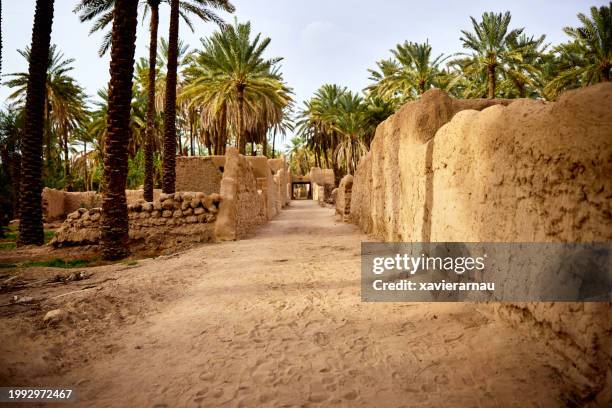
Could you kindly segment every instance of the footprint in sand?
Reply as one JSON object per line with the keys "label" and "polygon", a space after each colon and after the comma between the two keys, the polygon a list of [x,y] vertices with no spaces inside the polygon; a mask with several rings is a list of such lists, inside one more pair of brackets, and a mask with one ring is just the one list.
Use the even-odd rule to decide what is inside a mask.
{"label": "footprint in sand", "polygon": [[212,372],[204,372],[199,375],[199,379],[203,381],[207,381],[208,382],[214,380],[215,376]]}
{"label": "footprint in sand", "polygon": [[328,345],[330,341],[328,336],[325,333],[321,332],[316,332],[314,335],[314,342],[321,347],[324,347]]}

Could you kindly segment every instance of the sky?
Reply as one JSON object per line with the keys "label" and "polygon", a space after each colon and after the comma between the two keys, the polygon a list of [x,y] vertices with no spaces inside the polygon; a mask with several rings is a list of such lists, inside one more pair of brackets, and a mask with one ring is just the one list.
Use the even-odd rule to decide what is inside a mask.
{"label": "sky", "polygon": [[[282,57],[282,71],[289,86],[293,88],[298,107],[323,83],[336,83],[358,92],[369,84],[367,69],[375,67],[375,61],[391,56],[389,50],[402,41],[423,42],[429,40],[435,54],[451,54],[461,51],[460,30],[471,28],[470,16],[478,17],[485,11],[512,11],[512,28],[525,27],[526,34],[537,35],[546,34],[548,43],[556,44],[567,40],[562,27],[578,25],[577,12],[588,13],[590,7],[608,4],[602,0],[515,0],[511,1],[459,0],[418,1],[410,0],[233,0],[238,21],[250,20],[254,31],[272,39],[267,53],[267,57]],[[66,57],[75,59],[73,75],[91,97],[109,82],[109,57],[98,58],[97,52],[102,36],[99,32],[89,36],[90,23],[80,23],[77,16],[71,12],[77,0],[55,0],[55,8],[52,40]],[[27,71],[25,60],[16,52],[30,44],[35,0],[9,0],[2,3],[2,74]],[[180,29],[180,37],[193,49],[200,44],[199,39],[208,35],[217,28],[213,24],[197,22],[192,33],[184,23]],[[148,24],[140,19],[137,35],[136,58],[147,56]],[[159,34],[167,38],[169,9],[167,4],[161,6]],[[7,86],[0,86],[0,101],[5,101],[9,93]],[[234,17],[224,13],[219,14],[230,22]]]}

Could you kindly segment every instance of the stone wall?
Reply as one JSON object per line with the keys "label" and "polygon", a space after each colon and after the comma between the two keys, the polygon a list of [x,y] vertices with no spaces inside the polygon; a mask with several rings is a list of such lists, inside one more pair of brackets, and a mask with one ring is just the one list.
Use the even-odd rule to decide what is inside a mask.
{"label": "stone wall", "polygon": [[[419,101],[410,103],[379,126],[369,154],[362,158],[354,177],[350,219],[366,231],[387,241],[530,242],[580,242],[612,240],[612,109],[612,84],[602,84],[566,93],[555,103],[532,100],[502,101],[456,100],[437,90],[426,92]],[[532,327],[532,334],[542,338],[572,363],[561,372],[580,386],[583,395],[601,390],[611,369],[611,305],[604,303],[526,303],[498,305],[499,315],[524,327]]]}
{"label": "stone wall", "polygon": [[339,186],[336,193],[336,213],[340,215],[343,221],[348,221],[350,216],[350,207],[352,191],[353,183],[353,176],[347,175],[342,178]]}
{"label": "stone wall", "polygon": [[193,191],[202,192],[205,194],[219,193],[221,186],[221,180],[223,176],[225,165],[225,156],[179,156],[176,162],[176,184],[175,186],[177,191]]}
{"label": "stone wall", "polygon": [[[206,242],[214,240],[214,227],[221,199],[218,193],[207,195],[201,193],[176,193],[171,195],[167,194],[161,194],[160,199],[153,202],[144,202],[144,200],[128,205],[129,227],[129,235],[131,243],[142,242],[150,246],[165,247],[172,246],[178,239],[182,242]],[[51,243],[56,247],[79,245],[93,245],[98,244],[100,237],[100,226],[101,208],[80,208],[70,214],[56,233]]]}

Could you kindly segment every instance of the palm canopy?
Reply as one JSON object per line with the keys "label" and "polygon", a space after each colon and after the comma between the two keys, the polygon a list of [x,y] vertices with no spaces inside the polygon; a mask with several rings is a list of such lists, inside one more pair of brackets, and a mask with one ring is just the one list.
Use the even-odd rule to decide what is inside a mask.
{"label": "palm canopy", "polygon": [[[59,138],[67,145],[72,132],[83,124],[87,115],[86,102],[87,97],[83,89],[70,74],[74,67],[72,66],[74,59],[65,57],[58,49],[56,45],[50,45],[47,74],[45,84],[45,104],[46,120],[45,125],[47,161],[49,162],[56,150],[51,148],[53,135]],[[8,79],[4,84],[13,89],[9,97],[17,106],[23,107],[25,104],[29,75],[26,71],[7,75]],[[19,54],[29,62],[31,57],[31,51],[29,47],[24,50],[18,50]]]}
{"label": "palm canopy", "polygon": [[[80,22],[92,21],[94,22],[90,30],[90,34],[98,31],[105,31],[102,43],[99,49],[99,55],[102,56],[110,49],[111,41],[111,33],[110,29],[112,25],[115,0],[81,0],[73,11],[79,14]],[[192,19],[192,15],[198,16],[201,20],[206,22],[211,21],[221,26],[225,24],[222,19],[211,9],[223,10],[231,13],[235,11],[234,6],[227,0],[181,0],[179,3],[179,14],[181,18],[193,32],[194,26]],[[141,5],[144,7],[143,20],[151,8],[158,6],[162,3],[169,3],[171,0],[140,0]]]}
{"label": "palm canopy", "polygon": [[509,44],[517,44],[516,38],[525,30],[522,28],[510,30],[511,12],[500,13],[484,12],[481,21],[477,21],[474,17],[470,17],[474,31],[461,30],[462,35],[460,39],[464,47],[472,52],[461,54],[468,57],[462,61],[462,67],[470,73],[487,73],[487,89],[489,98],[495,97],[498,68],[504,68],[504,64],[510,63],[515,60],[521,58],[521,49],[513,48]]}
{"label": "palm canopy", "polygon": [[234,24],[215,32],[208,38],[201,40],[202,49],[193,55],[189,67],[185,70],[186,82],[179,99],[187,99],[192,106],[198,106],[201,110],[203,119],[207,126],[225,134],[229,124],[234,131],[241,153],[245,153],[245,147],[247,140],[256,143],[265,142],[264,138],[269,129],[282,124],[286,109],[292,103],[291,90],[284,82],[277,65],[281,58],[265,58],[264,53],[270,42],[270,38],[262,38],[260,33],[252,38],[251,22],[239,23],[235,20]]}
{"label": "palm canopy", "polygon": [[448,58],[441,54],[435,57],[432,54],[432,48],[428,41],[424,43],[415,43],[406,41],[402,44],[398,44],[395,49],[391,50],[393,58],[376,62],[378,70],[374,69],[369,70],[370,80],[375,82],[366,89],[373,94],[386,100],[395,102],[397,106],[414,99],[433,86],[437,86],[438,78],[441,71],[440,65]]}
{"label": "palm canopy", "polygon": [[605,6],[590,8],[590,18],[582,13],[578,13],[578,19],[582,24],[581,28],[567,27],[563,29],[571,39],[570,43],[561,44],[555,48],[555,57],[554,66],[558,74],[547,85],[545,90],[554,99],[562,90],[610,80],[610,72],[612,68],[612,2]]}

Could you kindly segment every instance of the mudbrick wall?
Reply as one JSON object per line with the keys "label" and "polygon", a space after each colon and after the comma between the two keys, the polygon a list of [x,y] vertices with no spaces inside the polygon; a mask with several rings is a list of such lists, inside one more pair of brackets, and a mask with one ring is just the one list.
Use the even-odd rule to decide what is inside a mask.
{"label": "mudbrick wall", "polygon": [[[215,160],[200,160],[196,158],[182,159],[183,169],[190,168],[190,173],[183,172],[180,177],[204,178],[208,177],[214,180],[201,180],[183,181],[182,187],[196,187],[207,188],[216,184],[217,170],[222,175],[217,192],[210,193],[200,192],[178,192],[171,195],[160,193],[153,202],[145,202],[142,198],[142,191],[127,191],[129,222],[129,233],[131,245],[145,244],[155,249],[162,249],[175,247],[177,243],[194,242],[202,242],[243,238],[255,228],[275,216],[282,206],[288,202],[282,192],[287,192],[288,168],[284,161],[276,164],[279,169],[274,177],[266,158],[247,158],[237,153],[236,149],[229,148],[226,156],[212,158]],[[101,215],[100,208],[79,208],[71,212],[51,242],[54,246],[83,245],[97,244],[99,240],[99,223]],[[216,166],[214,171],[204,171],[210,168],[210,163],[223,164],[223,173]],[[277,179],[285,184],[277,184]]]}
{"label": "mudbrick wall", "polygon": [[225,167],[225,156],[179,156],[176,161],[176,191],[195,191],[202,192],[206,194],[219,193],[221,186],[221,181]]}
{"label": "mudbrick wall", "polygon": [[[354,178],[349,218],[365,231],[387,241],[530,242],[583,242],[612,240],[612,83],[595,86],[565,93],[556,103],[531,100],[504,101],[456,100],[437,90],[428,91],[419,101],[409,103],[378,127],[370,152],[360,162]],[[612,306],[608,303],[517,303],[497,305],[500,316],[541,338],[569,361],[568,367],[559,368],[563,375],[571,379],[581,396],[588,399],[612,384]]]}
{"label": "mudbrick wall", "polygon": [[352,192],[353,182],[353,176],[347,175],[342,178],[339,186],[336,193],[335,203],[336,207],[336,213],[339,214],[344,221],[348,221],[350,217],[350,205]]}
{"label": "mudbrick wall", "polygon": [[283,157],[276,159],[269,159],[268,163],[274,175],[274,180],[277,186],[280,208],[284,207],[289,204],[291,197],[291,174],[288,165]]}
{"label": "mudbrick wall", "polygon": [[[91,208],[100,207],[102,203],[102,195],[96,191],[74,192],[70,192],[48,188],[44,188],[42,194],[43,215],[46,222],[66,219],[67,215],[80,208]],[[126,190],[126,198],[129,205],[143,199],[143,190]],[[158,199],[161,189],[154,189],[154,199]]]}
{"label": "mudbrick wall", "polygon": [[222,199],[220,208],[219,217],[215,230],[215,234],[218,240],[230,240],[239,239],[246,236],[251,230],[267,221],[267,212],[266,201],[263,194],[258,188],[256,175],[250,162],[234,148],[228,148],[226,152],[226,165],[224,174],[221,184],[220,194]]}
{"label": "mudbrick wall", "polygon": [[269,165],[267,158],[262,156],[245,156],[246,160],[251,166],[253,173],[256,178],[258,190],[261,190],[266,210],[266,215],[267,219],[273,218],[277,213],[278,204],[276,203],[280,201],[274,178],[274,175]]}

